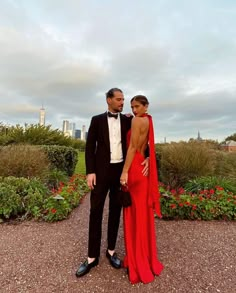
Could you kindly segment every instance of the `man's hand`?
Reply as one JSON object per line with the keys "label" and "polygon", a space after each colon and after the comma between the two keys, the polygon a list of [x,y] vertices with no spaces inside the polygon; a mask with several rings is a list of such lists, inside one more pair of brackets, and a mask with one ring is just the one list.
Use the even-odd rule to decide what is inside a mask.
{"label": "man's hand", "polygon": [[144,169],[143,167],[142,173],[144,176],[148,176],[149,172],[149,157],[148,157],[140,164],[145,166],[144,167]]}
{"label": "man's hand", "polygon": [[88,174],[87,177],[87,184],[90,189],[90,190],[94,189],[94,187],[96,184],[96,174],[94,173],[90,173],[92,174]]}

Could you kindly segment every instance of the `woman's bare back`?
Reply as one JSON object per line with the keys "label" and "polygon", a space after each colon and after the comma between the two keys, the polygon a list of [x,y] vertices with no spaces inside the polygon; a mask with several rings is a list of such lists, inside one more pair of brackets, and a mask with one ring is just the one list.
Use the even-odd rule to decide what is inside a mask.
{"label": "woman's bare back", "polygon": [[149,121],[148,117],[134,117],[133,119],[137,120],[135,121],[133,121],[131,129],[131,140],[136,144],[136,148],[143,156],[147,147],[148,141],[149,125]]}

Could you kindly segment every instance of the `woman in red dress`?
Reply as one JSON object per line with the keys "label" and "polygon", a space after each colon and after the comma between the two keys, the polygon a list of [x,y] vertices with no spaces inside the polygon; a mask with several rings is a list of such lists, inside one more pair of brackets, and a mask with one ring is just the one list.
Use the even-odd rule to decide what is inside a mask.
{"label": "woman in red dress", "polygon": [[[129,279],[132,284],[140,282],[147,283],[152,282],[155,276],[160,274],[163,269],[163,265],[158,261],[157,254],[154,218],[154,211],[161,218],[160,205],[156,164],[152,118],[150,115],[146,114],[149,102],[145,96],[137,95],[131,99],[131,108],[135,116],[132,120],[131,130],[128,134],[128,147],[127,154],[120,180],[122,185],[127,184],[132,200],[132,205],[123,209],[124,218],[124,233],[126,254],[124,260],[124,267],[128,268]],[[144,154],[148,144],[150,153],[149,158],[149,175],[145,177],[142,173],[143,168],[141,164],[144,159]]]}

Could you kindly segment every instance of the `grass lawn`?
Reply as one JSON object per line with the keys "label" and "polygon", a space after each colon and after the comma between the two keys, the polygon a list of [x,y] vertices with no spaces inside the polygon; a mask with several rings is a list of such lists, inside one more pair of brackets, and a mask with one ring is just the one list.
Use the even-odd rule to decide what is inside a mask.
{"label": "grass lawn", "polygon": [[73,173],[78,174],[84,174],[84,175],[86,174],[85,161],[85,152],[83,151],[78,151],[78,160],[75,170],[75,172]]}

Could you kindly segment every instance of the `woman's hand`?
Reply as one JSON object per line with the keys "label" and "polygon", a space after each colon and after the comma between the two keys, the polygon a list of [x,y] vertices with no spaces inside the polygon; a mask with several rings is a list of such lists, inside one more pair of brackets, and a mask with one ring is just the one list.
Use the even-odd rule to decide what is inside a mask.
{"label": "woman's hand", "polygon": [[128,172],[122,172],[120,179],[120,181],[121,185],[126,185],[128,181]]}

